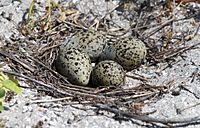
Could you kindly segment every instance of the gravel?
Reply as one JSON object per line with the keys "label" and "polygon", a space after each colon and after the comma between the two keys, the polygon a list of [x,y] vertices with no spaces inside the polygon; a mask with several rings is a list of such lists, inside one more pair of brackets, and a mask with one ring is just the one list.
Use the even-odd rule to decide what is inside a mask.
{"label": "gravel", "polygon": [[[38,99],[43,100],[55,99],[53,97],[47,96],[41,96],[34,90],[22,88],[22,96],[14,96],[10,102],[4,102],[4,106],[5,110],[0,114],[0,127],[3,122],[7,128],[30,128],[34,127],[63,128],[67,127],[72,128],[125,128],[158,127],[163,125],[155,125],[133,120],[134,121],[119,121],[112,118],[112,114],[103,111],[104,114],[97,115],[91,106],[84,106],[80,104],[74,105],[66,105],[60,102],[55,103],[49,102],[36,104],[31,102]],[[200,110],[199,100],[200,96],[200,85],[199,87],[200,79],[199,75],[200,55],[199,48],[188,51],[181,57],[176,58],[176,63],[162,71],[158,70],[162,67],[162,63],[158,65],[148,68],[142,67],[138,70],[134,72],[140,72],[144,76],[151,79],[150,81],[155,85],[163,85],[174,80],[172,89],[160,99],[143,107],[142,112],[149,112],[156,111],[149,116],[157,118],[178,118],[200,116]],[[21,21],[23,16],[30,4],[31,0],[16,1],[10,0],[0,0],[0,36],[4,37],[9,40],[9,37],[13,34],[18,34],[17,28],[17,24]],[[86,5],[86,1],[82,0],[77,7],[83,12],[87,12],[91,9],[97,10],[98,14],[104,15],[108,5],[104,2],[95,2],[95,7],[91,1]],[[176,24],[177,27],[175,31],[186,31],[195,32],[197,25],[192,25],[192,19],[189,20],[184,21],[184,25],[180,24]],[[116,17],[116,23],[124,28],[128,28],[127,21],[121,22],[124,20]],[[196,37],[186,43],[190,45],[199,42],[200,32],[198,32]],[[135,85],[140,82],[128,79],[127,86]],[[109,2],[109,8],[112,8],[116,5],[117,1]],[[188,128],[198,128],[200,125],[198,124],[186,126]],[[28,85],[20,80],[20,85],[26,86]],[[197,71],[197,76],[193,79],[193,74]],[[173,95],[173,91],[178,91],[177,95]],[[186,25],[189,29],[185,29]],[[179,17],[182,17],[181,13]],[[176,36],[181,34],[177,34]]]}

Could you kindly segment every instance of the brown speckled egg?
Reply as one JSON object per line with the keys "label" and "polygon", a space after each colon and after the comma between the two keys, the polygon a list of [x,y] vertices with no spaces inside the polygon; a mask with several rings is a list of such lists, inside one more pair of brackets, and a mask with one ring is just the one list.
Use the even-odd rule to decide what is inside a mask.
{"label": "brown speckled egg", "polygon": [[119,63],[125,70],[130,71],[136,68],[141,65],[146,56],[146,52],[147,52],[145,44],[140,40],[132,37],[124,37],[126,38],[122,38],[110,45],[107,45],[107,46],[101,56],[101,60],[113,60]]}
{"label": "brown speckled egg", "polygon": [[107,61],[102,61],[97,64],[94,68],[91,75],[92,83],[95,86],[118,86],[122,84],[124,80],[125,74],[125,73],[121,65],[118,64],[118,63],[111,60],[105,60]]}
{"label": "brown speckled egg", "polygon": [[56,61],[56,68],[59,73],[68,78],[69,82],[70,82],[73,84],[82,85],[84,86],[88,84],[90,78],[91,70],[92,72],[92,67],[90,59],[88,55],[84,53],[81,53],[79,50],[72,48],[71,49],[61,50],[59,53],[58,57]]}
{"label": "brown speckled egg", "polygon": [[75,48],[82,52],[87,53],[89,56],[92,62],[96,62],[99,56],[102,52],[104,48],[106,43],[106,39],[104,35],[97,31],[91,30],[87,30],[87,31],[82,30],[78,32],[71,37],[68,38],[61,47],[61,49]]}

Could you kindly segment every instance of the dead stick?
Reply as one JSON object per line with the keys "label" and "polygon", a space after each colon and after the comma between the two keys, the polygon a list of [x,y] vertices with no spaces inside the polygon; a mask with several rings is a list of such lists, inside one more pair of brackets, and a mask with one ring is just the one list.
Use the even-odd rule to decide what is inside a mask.
{"label": "dead stick", "polygon": [[97,105],[93,105],[101,110],[109,111],[110,112],[115,114],[118,115],[125,117],[134,119],[143,121],[148,122],[154,122],[164,124],[168,124],[166,125],[170,124],[183,123],[188,123],[195,122],[200,120],[200,117],[198,116],[190,118],[174,119],[176,118],[172,119],[167,119],[155,118],[142,115],[137,115],[133,113],[128,112],[124,112],[120,110],[109,106],[110,105],[102,104],[95,104]]}
{"label": "dead stick", "polygon": [[[162,28],[174,21],[173,17],[172,19],[169,20],[165,22],[159,26],[156,26],[151,32],[150,31],[148,35],[143,38],[143,39],[147,39],[148,38],[157,32]],[[144,35],[143,33],[142,35]]]}
{"label": "dead stick", "polygon": [[52,91],[58,92],[58,93],[63,95],[66,96],[76,96],[76,95],[88,97],[100,99],[104,99],[108,98],[104,96],[99,96],[94,94],[90,94],[78,92],[76,91],[68,90],[68,92],[64,91],[64,90],[53,87],[52,85],[46,84],[42,82],[31,78],[22,74],[21,74],[14,72],[2,70],[0,70],[1,71],[5,73],[20,77],[24,78],[28,80],[43,86],[47,88]]}
{"label": "dead stick", "polygon": [[0,51],[0,54],[11,59],[12,60],[18,63],[24,67],[25,68],[32,72],[36,71],[35,70],[34,68],[29,65],[28,65],[23,62],[19,60],[15,57],[12,55],[11,55],[8,53],[4,51]]}

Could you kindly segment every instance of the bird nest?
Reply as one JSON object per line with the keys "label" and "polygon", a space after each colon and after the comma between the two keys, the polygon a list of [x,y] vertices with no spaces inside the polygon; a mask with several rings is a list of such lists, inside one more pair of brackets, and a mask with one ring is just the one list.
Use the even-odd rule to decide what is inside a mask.
{"label": "bird nest", "polygon": [[[163,94],[168,93],[172,85],[173,81],[164,85],[151,85],[146,78],[138,75],[134,76],[126,75],[129,77],[141,81],[140,85],[125,89],[121,87],[97,87],[95,88],[79,86],[69,83],[67,79],[61,75],[55,70],[54,61],[57,57],[60,45],[66,37],[82,29],[86,30],[89,29],[94,29],[103,33],[110,38],[115,39],[126,34],[128,32],[144,41],[148,49],[147,58],[146,67],[160,63],[173,62],[175,57],[188,50],[195,48],[198,44],[188,46],[184,46],[182,41],[171,42],[173,33],[173,28],[172,24],[183,19],[175,19],[172,14],[172,7],[166,4],[155,2],[153,7],[149,5],[137,7],[131,9],[127,9],[131,3],[121,2],[117,6],[110,10],[104,15],[95,15],[91,10],[89,14],[81,13],[73,4],[66,7],[62,7],[62,3],[58,4],[54,3],[51,1],[47,7],[45,13],[40,15],[36,15],[34,8],[34,0],[28,11],[24,16],[24,20],[19,25],[19,31],[24,36],[13,36],[10,43],[0,51],[0,54],[7,58],[5,60],[12,69],[12,72],[8,71],[3,71],[12,74],[20,78],[26,79],[30,86],[28,87],[35,89],[39,92],[56,97],[58,100],[69,103],[77,103],[91,105],[101,109],[120,114],[125,117],[130,118],[135,118],[141,120],[150,122],[171,123],[177,123],[174,121],[169,121],[157,120],[149,118],[144,118],[145,113],[141,113],[141,110],[144,105],[157,100],[162,97]],[[131,22],[133,17],[135,22],[131,24],[129,29],[125,29],[115,25],[111,15],[117,10],[123,11],[121,17]],[[152,35],[159,34],[163,43],[164,44],[159,45],[155,42],[159,41]],[[153,15],[151,12],[155,11],[161,9],[161,15]],[[185,35],[184,38],[190,39],[189,35]],[[160,19],[167,18],[164,22]],[[116,29],[111,29],[111,26]],[[151,25],[152,22],[156,24]]]}

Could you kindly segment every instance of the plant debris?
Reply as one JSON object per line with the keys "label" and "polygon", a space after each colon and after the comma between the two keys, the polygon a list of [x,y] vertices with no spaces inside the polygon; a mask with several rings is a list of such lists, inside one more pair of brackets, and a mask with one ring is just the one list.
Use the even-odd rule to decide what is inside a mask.
{"label": "plant debris", "polygon": [[[148,48],[147,61],[144,66],[149,67],[160,63],[167,64],[176,60],[174,59],[187,51],[196,48],[200,43],[187,46],[185,42],[194,38],[199,28],[195,31],[191,31],[187,33],[181,33],[179,36],[174,30],[173,25],[183,20],[187,20],[191,18],[187,13],[186,9],[191,7],[186,5],[182,9],[186,13],[184,19],[176,19],[175,12],[176,7],[181,5],[173,2],[165,3],[158,1],[152,1],[147,4],[136,3],[129,1],[122,1],[115,7],[103,15],[96,14],[91,9],[88,15],[79,11],[74,4],[66,6],[62,6],[66,3],[55,3],[50,0],[48,2],[44,13],[38,15],[35,11],[38,9],[33,5],[38,4],[37,1],[33,0],[28,12],[24,15],[24,19],[19,26],[19,30],[25,38],[18,39],[13,37],[11,41],[12,45],[1,48],[0,54],[5,57],[4,60],[12,69],[12,71],[7,71],[5,70],[2,72],[14,75],[20,78],[26,79],[30,86],[32,88],[57,98],[55,101],[77,102],[94,106],[101,110],[105,110],[117,114],[126,118],[131,118],[147,122],[158,122],[166,125],[177,123],[186,123],[199,120],[199,118],[195,118],[184,120],[169,120],[153,119],[140,112],[142,106],[151,102],[154,102],[170,91],[173,87],[173,81],[164,85],[152,85],[144,76],[134,76],[126,75],[127,77],[137,79],[142,82],[139,86],[126,89],[119,87],[105,87],[93,88],[74,85],[68,82],[68,79],[56,72],[54,62],[58,55],[59,47],[66,37],[82,29],[86,30],[93,29],[101,31],[112,40],[114,40],[120,36],[123,36],[129,33],[134,36],[143,40]],[[130,25],[128,29],[118,26],[112,16],[114,11],[117,11],[122,19],[129,21]],[[160,9],[160,14],[154,12]],[[24,42],[27,46],[22,46]],[[187,1],[182,1],[183,4]],[[188,36],[192,37],[186,39]],[[159,34],[155,36],[158,32]],[[38,103],[43,101],[38,101]]]}

